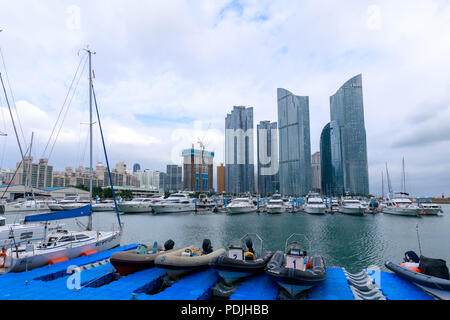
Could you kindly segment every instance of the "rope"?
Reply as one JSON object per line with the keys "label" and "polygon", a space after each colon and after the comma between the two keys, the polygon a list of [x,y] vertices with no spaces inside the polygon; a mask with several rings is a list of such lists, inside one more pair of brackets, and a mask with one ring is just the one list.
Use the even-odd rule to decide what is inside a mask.
{"label": "rope", "polygon": [[105,143],[102,128],[98,109],[96,97],[94,87],[92,83],[92,91],[95,105],[98,122],[100,132],[102,141],[107,169],[113,197],[114,201],[116,214],[118,219],[120,230],[122,230],[122,224],[121,226],[120,216],[118,208],[113,184],[110,169]]}
{"label": "rope", "polygon": [[83,66],[82,70],[75,86],[75,88],[67,106],[64,116],[62,120],[56,136],[52,146],[48,157],[46,158],[50,159],[52,153],[55,145],[58,138],[63,125],[66,118],[72,101],[81,78],[81,74],[82,74],[86,66],[87,60],[86,60]]}
{"label": "rope", "polygon": [[82,63],[83,59],[87,58],[86,57],[85,55],[84,57],[80,58],[80,60],[75,73],[68,90],[63,103],[62,105],[56,121],[52,129],[52,130],[51,134],[49,138],[42,154],[42,158],[44,158],[45,154],[46,151],[50,143],[52,137],[57,126],[59,120],[63,111],[68,98],[74,83],[80,67]]}

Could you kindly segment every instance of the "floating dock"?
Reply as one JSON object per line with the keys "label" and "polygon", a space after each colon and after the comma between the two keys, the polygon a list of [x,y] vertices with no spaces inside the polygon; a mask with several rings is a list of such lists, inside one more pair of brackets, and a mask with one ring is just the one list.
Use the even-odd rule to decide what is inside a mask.
{"label": "floating dock", "polygon": [[[165,270],[158,268],[151,268],[122,277],[118,275],[109,261],[110,256],[115,252],[129,250],[135,248],[137,244],[133,244],[78,258],[25,272],[0,275],[0,300],[128,300],[132,299],[141,300],[203,300],[214,299],[213,292],[213,287],[221,281],[217,273],[212,268],[188,275],[169,285],[165,283]],[[380,271],[371,272],[365,271],[358,274],[350,274],[345,269],[338,267],[327,267],[327,280],[301,295],[301,299],[312,300],[430,300],[435,298],[414,285],[391,273]],[[276,300],[281,298],[281,289],[263,273],[239,282],[236,289],[229,295],[229,300]],[[75,269],[75,273],[70,272]]]}

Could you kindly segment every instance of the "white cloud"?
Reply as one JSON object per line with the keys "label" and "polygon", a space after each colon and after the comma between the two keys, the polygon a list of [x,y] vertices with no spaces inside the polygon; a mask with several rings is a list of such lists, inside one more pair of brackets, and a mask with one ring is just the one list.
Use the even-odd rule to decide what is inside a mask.
{"label": "white cloud", "polygon": [[[311,139],[313,152],[319,149],[320,132],[329,119],[329,98],[347,79],[362,72],[369,155],[370,182],[371,192],[379,192],[381,183],[380,173],[385,161],[398,164],[405,155],[410,171],[409,180],[420,179],[419,171],[429,166],[437,169],[427,173],[436,179],[449,178],[447,169],[438,165],[444,157],[428,155],[446,146],[444,142],[426,147],[428,154],[419,153],[417,148],[399,148],[393,145],[395,141],[423,136],[422,132],[432,130],[432,126],[413,119],[415,115],[421,115],[426,104],[436,105],[433,109],[438,115],[449,102],[450,42],[446,39],[450,33],[450,6],[447,0],[391,1],[383,0],[370,2],[350,1],[343,3],[332,1],[311,2],[238,0],[226,13],[220,14],[232,1],[129,1],[126,6],[120,1],[78,1],[79,21],[70,1],[46,2],[30,1],[2,2],[0,44],[4,50],[9,74],[16,99],[26,101],[38,109],[18,105],[25,135],[28,140],[32,130],[36,131],[37,149],[43,149],[78,62],[77,52],[88,44],[98,53],[93,58],[97,95],[112,161],[140,162],[143,166],[163,170],[165,164],[176,160],[181,150],[196,142],[195,120],[201,120],[203,132],[212,123],[208,133],[218,161],[222,161],[224,118],[234,105],[254,106],[255,127],[260,120],[277,120],[276,102],[276,87],[284,87],[297,95],[310,95]],[[55,148],[54,161],[60,166],[75,160],[67,159],[70,148],[77,149],[83,128],[79,123],[87,121],[87,85],[85,76],[80,83],[80,93],[73,102],[69,119]],[[449,187],[428,183],[417,183],[419,192],[450,193]],[[13,152],[4,159],[11,166],[17,161],[18,155]],[[125,148],[132,141],[136,144],[133,148]],[[163,118],[171,121],[150,121]]]}

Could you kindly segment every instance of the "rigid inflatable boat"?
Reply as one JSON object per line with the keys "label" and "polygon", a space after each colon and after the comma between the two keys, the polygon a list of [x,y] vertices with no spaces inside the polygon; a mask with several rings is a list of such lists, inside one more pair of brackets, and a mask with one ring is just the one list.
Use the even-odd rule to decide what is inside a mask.
{"label": "rigid inflatable boat", "polygon": [[120,275],[124,276],[141,270],[153,267],[155,259],[158,255],[174,252],[183,251],[187,247],[174,248],[174,244],[173,240],[167,240],[164,245],[164,250],[162,250],[161,245],[159,245],[155,242],[152,249],[144,245],[139,245],[136,249],[120,252],[116,252],[111,256],[110,261],[114,268],[118,271]]}
{"label": "rigid inflatable boat", "polygon": [[[230,245],[227,252],[213,259],[210,264],[224,280],[226,284],[230,285],[234,282],[242,278],[250,276],[263,271],[273,254],[273,251],[263,252],[263,240],[256,234],[247,234],[240,239],[240,245],[236,246],[234,245]],[[255,236],[260,241],[261,245],[258,254],[253,250],[253,242],[250,236]],[[244,250],[243,241],[248,249]]]}
{"label": "rigid inflatable boat", "polygon": [[[299,234],[293,234],[286,241],[285,253],[281,251],[277,251],[272,257],[265,269],[266,274],[274,281],[288,292],[293,297],[305,290],[309,289],[325,280],[327,275],[324,259],[319,255],[308,257],[307,252],[303,250],[299,243],[296,240],[288,244],[288,241],[294,236]],[[309,244],[309,251],[311,251],[311,247]],[[307,240],[306,236],[302,235]]]}
{"label": "rigid inflatable boat", "polygon": [[420,258],[412,250],[405,253],[404,263],[399,264],[388,261],[384,265],[396,274],[404,279],[414,283],[426,291],[442,299],[450,299],[450,281],[449,272],[445,260],[439,259],[428,258],[421,255]]}
{"label": "rigid inflatable boat", "polygon": [[155,262],[156,267],[165,269],[170,278],[174,279],[191,272],[197,271],[209,267],[209,264],[213,258],[217,257],[225,253],[225,249],[222,248],[214,251],[211,245],[211,241],[208,239],[203,239],[202,249],[195,248],[194,246],[190,246],[185,249],[163,254],[156,257]]}

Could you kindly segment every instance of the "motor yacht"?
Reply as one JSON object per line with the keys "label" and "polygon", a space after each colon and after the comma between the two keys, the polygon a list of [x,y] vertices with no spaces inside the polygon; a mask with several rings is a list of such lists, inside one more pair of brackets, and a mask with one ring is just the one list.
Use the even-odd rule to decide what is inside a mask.
{"label": "motor yacht", "polygon": [[161,198],[135,198],[131,200],[118,203],[118,210],[124,213],[135,213],[152,212],[152,205],[157,202],[155,200]]}
{"label": "motor yacht", "polygon": [[287,208],[284,203],[285,202],[281,199],[281,195],[275,193],[269,201],[266,207],[267,211],[267,213],[274,214],[279,214],[285,212]]}
{"label": "motor yacht", "polygon": [[95,202],[92,206],[92,210],[97,212],[110,211],[114,211],[115,209],[114,200],[103,200],[103,201],[96,203]]}
{"label": "motor yacht", "polygon": [[48,205],[49,201],[51,204],[51,201],[42,200],[28,199],[22,199],[20,200],[8,203],[0,204],[0,214],[14,212],[37,211],[44,211],[49,209]]}
{"label": "motor yacht", "polygon": [[48,204],[48,208],[52,211],[61,211],[74,209],[79,208],[85,206],[89,203],[89,199],[82,199],[80,196],[76,195],[72,195],[70,196],[66,196],[64,199],[60,200],[55,200],[55,202],[51,203]]}
{"label": "motor yacht", "polygon": [[367,207],[362,204],[360,200],[356,199],[343,199],[340,206],[339,207],[339,212],[344,213],[342,214],[354,215],[363,216],[365,211]]}
{"label": "motor yacht", "polygon": [[227,206],[227,210],[229,214],[239,214],[244,213],[255,212],[257,209],[252,200],[248,198],[236,198],[231,201],[231,203]]}
{"label": "motor yacht", "polygon": [[423,215],[423,209],[416,205],[412,203],[412,201],[408,198],[404,196],[407,194],[403,194],[400,196],[395,196],[387,201],[383,209],[383,213],[395,215],[410,216],[419,217]]}
{"label": "motor yacht", "polygon": [[306,203],[304,207],[304,211],[307,213],[312,214],[321,215],[325,214],[326,206],[323,201],[319,194],[314,193],[310,194],[306,197]]}
{"label": "motor yacht", "polygon": [[195,209],[195,205],[192,199],[187,194],[183,193],[176,193],[171,195],[167,198],[159,202],[153,204],[152,206],[154,213],[158,214],[159,213],[166,213],[189,212],[193,212]]}
{"label": "motor yacht", "polygon": [[[438,204],[432,202],[431,199],[432,198],[419,198],[418,201],[418,207],[422,209],[424,214],[427,215],[438,215],[439,213],[443,213],[442,207]],[[420,201],[422,200],[425,200],[425,202]]]}

